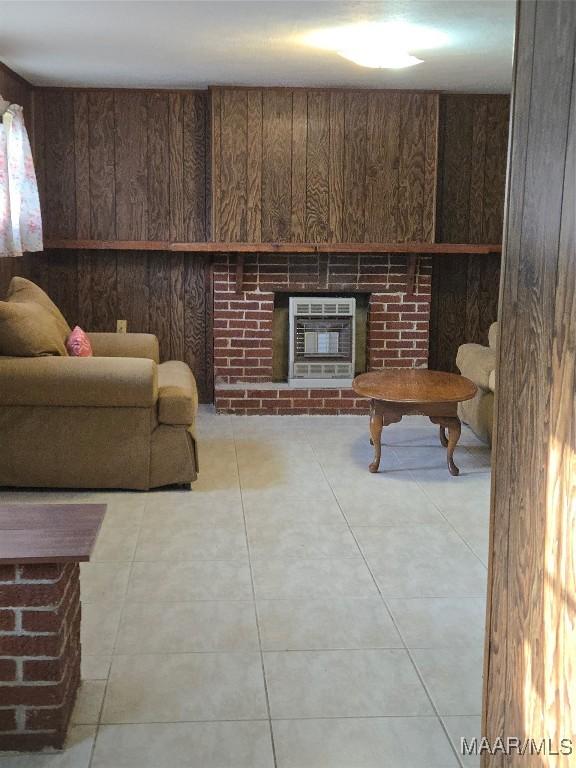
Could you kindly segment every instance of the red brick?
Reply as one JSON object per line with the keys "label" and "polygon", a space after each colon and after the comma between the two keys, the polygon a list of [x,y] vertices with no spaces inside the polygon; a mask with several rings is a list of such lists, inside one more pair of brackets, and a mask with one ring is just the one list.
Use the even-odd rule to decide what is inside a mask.
{"label": "red brick", "polygon": [[67,657],[64,655],[58,658],[47,660],[43,659],[39,660],[25,659],[23,662],[23,680],[26,682],[34,682],[43,681],[58,682],[63,678],[67,661]]}
{"label": "red brick", "polygon": [[16,710],[12,708],[5,709],[0,709],[0,732],[5,731],[9,731],[16,730]]}
{"label": "red brick", "polygon": [[[14,659],[8,659],[0,658],[0,681],[4,682],[8,682],[16,680],[16,663]],[[0,700],[1,698],[1,692],[0,694]]]}
{"label": "red brick", "polygon": [[0,610],[0,631],[13,631],[15,628],[15,615],[14,611],[10,610]]}
{"label": "red brick", "polygon": [[72,570],[72,564],[32,564],[20,566],[20,579],[25,580],[47,580],[56,581],[65,576]]}
{"label": "red brick", "polygon": [[66,709],[64,705],[62,706],[26,710],[25,729],[30,731],[49,730],[61,730],[64,724],[66,717]]}
{"label": "red brick", "polygon": [[16,576],[16,566],[12,565],[0,565],[0,582],[4,582],[11,581],[15,580]]}

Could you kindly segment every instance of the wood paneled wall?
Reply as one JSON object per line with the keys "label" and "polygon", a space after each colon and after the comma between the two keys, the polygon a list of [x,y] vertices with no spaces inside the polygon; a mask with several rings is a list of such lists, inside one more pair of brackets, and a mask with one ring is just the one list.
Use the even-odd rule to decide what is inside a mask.
{"label": "wood paneled wall", "polygon": [[[439,181],[437,220],[437,241],[442,242],[499,243],[502,237],[509,113],[509,96],[444,94],[440,98]],[[489,326],[497,317],[500,270],[500,256],[469,256],[435,257],[433,264],[430,352],[429,367],[442,370],[455,370],[456,353],[459,345],[466,342],[486,344]]]}
{"label": "wood paneled wall", "polygon": [[206,92],[44,89],[35,92],[34,127],[35,156],[43,202],[45,237],[53,238],[116,240],[156,240],[201,241],[207,239],[207,181],[206,177],[207,99]]}
{"label": "wood paneled wall", "polygon": [[[496,387],[496,440],[493,465],[483,732],[492,743],[500,736],[550,743],[555,751],[529,755],[484,755],[482,768],[537,768],[574,766],[576,715],[576,257],[575,228],[576,194],[576,4],[555,0],[520,0],[518,7],[510,164],[500,312],[502,316]],[[572,740],[572,754],[561,751],[561,739]]]}
{"label": "wood paneled wall", "polygon": [[[27,122],[34,146],[36,168],[42,200],[45,235],[52,238],[201,241],[206,239],[208,210],[206,189],[207,96],[205,92],[40,89],[33,92],[32,116]],[[205,403],[213,400],[211,319],[212,315],[211,258],[195,254],[140,251],[60,251],[26,255],[23,259],[0,259],[0,293],[3,297],[13,274],[25,275],[47,290],[70,322],[90,330],[115,331],[117,319],[127,319],[129,331],[155,333],[159,339],[162,359],[182,359],[191,366],[197,379],[200,397]],[[16,100],[22,97],[14,90],[10,98]]]}
{"label": "wood paneled wall", "polygon": [[438,95],[423,92],[278,89],[213,88],[212,93],[212,147],[213,239],[222,241],[275,242],[381,242],[434,241],[434,230],[438,113]]}

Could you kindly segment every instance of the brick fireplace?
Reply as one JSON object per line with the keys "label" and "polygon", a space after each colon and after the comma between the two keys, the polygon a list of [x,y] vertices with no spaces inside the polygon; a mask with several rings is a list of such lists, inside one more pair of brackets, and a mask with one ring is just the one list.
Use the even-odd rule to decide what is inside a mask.
{"label": "brick fireplace", "polygon": [[306,389],[289,387],[286,381],[279,380],[274,362],[274,345],[281,344],[274,321],[278,295],[317,295],[367,296],[365,359],[360,369],[375,370],[387,368],[426,367],[428,355],[431,277],[431,257],[420,257],[413,281],[409,278],[406,256],[397,254],[351,254],[337,255],[255,254],[244,257],[242,285],[238,285],[237,256],[220,255],[214,261],[214,343],[215,403],[217,411],[238,414],[318,414],[363,413],[367,412],[367,402],[348,389],[339,387]]}

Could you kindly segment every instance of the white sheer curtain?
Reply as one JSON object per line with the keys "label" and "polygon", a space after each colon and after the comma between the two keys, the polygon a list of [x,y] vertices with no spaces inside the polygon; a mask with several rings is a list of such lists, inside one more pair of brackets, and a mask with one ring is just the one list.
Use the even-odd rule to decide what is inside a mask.
{"label": "white sheer curtain", "polygon": [[39,251],[43,250],[42,235],[42,226],[38,191],[30,145],[23,117],[22,107],[5,101],[0,96],[0,113],[2,121],[0,128],[0,256],[22,256],[24,251]]}

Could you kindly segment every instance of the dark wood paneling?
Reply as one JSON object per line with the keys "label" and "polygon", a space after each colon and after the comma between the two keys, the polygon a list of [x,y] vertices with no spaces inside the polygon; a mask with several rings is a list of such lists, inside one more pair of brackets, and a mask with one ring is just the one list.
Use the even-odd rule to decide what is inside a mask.
{"label": "dark wood paneling", "polygon": [[[200,92],[132,91],[57,89],[42,89],[35,98],[35,150],[39,175],[46,180],[45,226],[50,237],[81,240],[176,241],[204,241],[207,233],[206,94]],[[205,256],[138,250],[124,251],[51,251],[15,260],[0,260],[0,289],[4,293],[13,274],[23,274],[38,282],[60,305],[69,322],[90,330],[115,331],[117,319],[127,319],[129,331],[157,333],[163,359],[181,359],[193,365],[202,401],[212,401],[210,310],[211,298],[210,268]]]}
{"label": "dark wood paneling", "polygon": [[206,94],[194,91],[177,93],[159,91],[55,89],[45,88],[35,97],[34,134],[42,133],[43,141],[35,141],[35,160],[46,190],[43,214],[45,233],[52,238],[111,240],[203,241],[207,235]]}
{"label": "dark wood paneling", "polygon": [[326,242],[329,238],[329,148],[330,126],[330,94],[321,92],[310,92],[307,99],[307,131],[305,147],[306,151],[306,242]]}
{"label": "dark wood paneling", "polygon": [[261,238],[261,230],[262,212],[261,205],[262,195],[261,191],[262,179],[262,94],[258,91],[249,91],[247,95],[247,237],[250,242],[259,242]]}
{"label": "dark wood paneling", "polygon": [[[162,93],[148,94],[147,147],[147,240],[171,240],[171,182],[181,185],[181,179],[177,175],[177,168],[171,169],[171,130],[170,95]],[[173,138],[182,148],[181,136]],[[180,156],[179,163],[181,176],[182,161]],[[176,174],[173,179],[172,170]]]}
{"label": "dark wood paneling", "polygon": [[183,167],[184,179],[183,190],[184,212],[184,226],[183,239],[188,242],[203,241],[207,239],[206,212],[206,136],[207,129],[206,116],[206,99],[204,94],[194,93],[183,95]]}
{"label": "dark wood paneling", "polygon": [[[437,218],[437,240],[445,242],[487,243],[500,241],[503,220],[509,101],[508,97],[477,95],[442,95],[440,102],[440,169]],[[457,349],[461,344],[469,342],[486,344],[489,326],[497,319],[498,294],[500,275],[500,258],[496,256],[471,256],[464,257],[433,258],[429,367],[454,372]]]}
{"label": "dark wood paneling", "polygon": [[[90,200],[91,238],[113,240],[117,238],[116,227],[115,168],[115,125],[114,96],[113,92],[90,92],[88,96],[90,131]],[[51,94],[47,93],[45,100],[50,102]]]}
{"label": "dark wood paneling", "polygon": [[[573,738],[576,709],[576,637],[574,632],[576,581],[575,475],[576,435],[576,255],[573,214],[576,208],[576,79],[573,66],[576,49],[576,5],[556,0],[519,0],[515,50],[514,93],[501,300],[501,319],[496,396],[496,438],[493,461],[483,731],[491,745],[498,738],[560,745],[562,738]],[[509,758],[499,753],[483,756],[483,768],[523,765],[534,768],[552,765],[564,768],[574,765],[574,755],[551,752],[554,756],[535,754]]]}
{"label": "dark wood paneling", "polygon": [[48,237],[74,238],[76,231],[75,163],[74,158],[75,129],[74,116],[74,95],[69,92],[59,92],[44,101],[45,136],[44,158],[45,176],[45,188],[44,233]]}
{"label": "dark wood paneling", "polygon": [[434,241],[438,95],[418,92],[214,88],[211,92],[213,122],[212,133],[212,171],[214,211],[213,238],[218,241],[281,242],[394,242],[399,234],[402,240]]}
{"label": "dark wood paneling", "polygon": [[290,90],[271,89],[263,91],[262,171],[262,240],[267,241],[291,241],[291,195],[292,161],[291,155],[292,143],[292,94]]}
{"label": "dark wood paneling", "polygon": [[148,101],[146,93],[132,92],[127,94],[116,94],[114,99],[116,132],[115,151],[116,235],[118,239],[135,240],[147,240],[147,217],[148,195],[147,162],[148,154],[147,137]]}
{"label": "dark wood paneling", "polygon": [[220,145],[221,161],[221,184],[216,202],[219,226],[218,237],[232,242],[246,240],[247,233],[247,92],[230,89],[222,90],[219,110],[222,133]]}
{"label": "dark wood paneling", "polygon": [[308,122],[308,96],[306,92],[298,90],[293,93],[292,100],[292,152],[291,165],[292,169],[291,184],[291,241],[296,242],[306,242],[307,174],[306,161]]}

